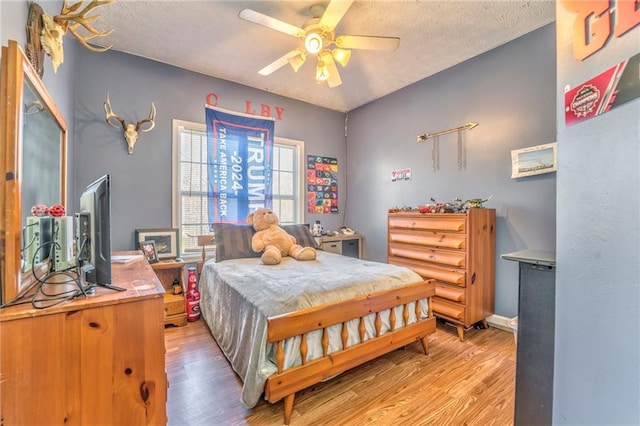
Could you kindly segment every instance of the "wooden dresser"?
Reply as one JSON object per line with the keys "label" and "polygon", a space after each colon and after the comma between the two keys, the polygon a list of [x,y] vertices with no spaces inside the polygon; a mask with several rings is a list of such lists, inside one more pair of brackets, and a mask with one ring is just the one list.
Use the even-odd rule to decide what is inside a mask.
{"label": "wooden dresser", "polygon": [[474,208],[465,213],[430,213],[408,212],[388,213],[388,263],[409,267],[423,277],[436,279],[436,293],[432,300],[433,311],[435,315],[456,325],[459,338],[463,341],[465,329],[478,322],[487,327],[486,318],[494,313],[495,253],[495,209]]}
{"label": "wooden dresser", "polygon": [[0,309],[0,347],[1,425],[163,425],[167,423],[166,410],[167,382],[165,368],[163,288],[151,267],[139,252],[121,252],[116,255],[131,257],[126,263],[112,264],[112,284],[127,289],[121,292],[98,287],[95,295],[66,302],[44,309],[35,309],[29,304]]}

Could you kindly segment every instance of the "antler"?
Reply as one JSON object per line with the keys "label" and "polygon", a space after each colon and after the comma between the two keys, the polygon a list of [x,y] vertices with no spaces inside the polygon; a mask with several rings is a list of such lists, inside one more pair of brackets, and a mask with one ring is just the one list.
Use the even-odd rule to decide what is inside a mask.
{"label": "antler", "polygon": [[[155,125],[156,108],[153,102],[152,103],[151,110],[149,116],[145,119],[138,121],[136,125],[130,124],[126,124],[122,118],[113,112],[110,102],[109,92],[108,91],[106,103],[104,103],[105,117],[107,123],[114,127],[118,127],[112,119],[118,120],[124,131],[124,137],[127,143],[129,154],[133,154],[134,148],[138,138],[138,131],[147,132],[153,129]],[[143,125],[149,123],[151,125],[144,129],[142,129]]]}
{"label": "antler", "polygon": [[124,120],[119,116],[113,112],[110,102],[109,93],[107,93],[107,99],[105,103],[104,102],[105,118],[107,123],[114,127],[119,127],[110,120],[112,119],[116,119],[125,131],[128,128]]}
{"label": "antler", "polygon": [[[104,31],[99,31],[90,24],[97,19],[100,15],[96,15],[89,17],[85,15],[95,8],[108,4],[114,3],[117,0],[93,0],[79,12],[75,13],[84,2],[80,1],[68,7],[66,0],[64,0],[60,14],[55,16],[52,20],[62,27],[64,33],[68,29],[71,34],[84,46],[90,50],[97,52],[103,52],[111,48],[111,46],[100,48],[89,45],[87,41],[97,36],[107,36],[114,30]],[[79,26],[82,26],[91,33],[85,36],[80,36],[76,30]]]}
{"label": "antler", "polygon": [[[154,104],[152,101],[152,106],[148,118],[142,120],[137,122],[136,129],[136,131],[141,130],[139,131],[146,132],[147,132],[153,129],[155,125],[155,121],[156,109]],[[147,123],[151,123],[151,126],[145,129],[141,129],[142,125]]]}

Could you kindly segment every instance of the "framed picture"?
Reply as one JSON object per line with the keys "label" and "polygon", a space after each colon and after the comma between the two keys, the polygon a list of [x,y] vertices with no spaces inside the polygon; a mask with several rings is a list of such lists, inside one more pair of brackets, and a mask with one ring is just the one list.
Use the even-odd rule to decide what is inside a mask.
{"label": "framed picture", "polygon": [[178,247],[179,243],[178,238],[179,233],[177,228],[164,228],[160,229],[135,229],[135,238],[137,243],[148,241],[154,241],[158,259],[167,259],[176,258],[178,255]]}
{"label": "framed picture", "polygon": [[553,172],[557,171],[557,142],[511,151],[512,167],[512,179]]}
{"label": "framed picture", "polygon": [[139,242],[139,246],[148,262],[151,263],[155,263],[159,262],[156,248],[154,240],[147,240],[145,241]]}

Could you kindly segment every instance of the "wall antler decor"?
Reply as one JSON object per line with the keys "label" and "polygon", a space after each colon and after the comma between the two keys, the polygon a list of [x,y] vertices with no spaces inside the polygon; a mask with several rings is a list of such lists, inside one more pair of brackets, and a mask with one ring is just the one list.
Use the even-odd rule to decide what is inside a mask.
{"label": "wall antler decor", "polygon": [[138,131],[144,132],[148,132],[154,128],[155,124],[156,109],[153,101],[149,116],[145,119],[138,121],[135,125],[131,123],[127,124],[121,117],[113,112],[110,102],[109,93],[107,93],[107,98],[104,104],[105,115],[105,119],[108,124],[116,128],[121,127],[124,132],[124,137],[128,146],[128,153],[133,155],[134,148],[138,138]]}
{"label": "wall antler decor", "polygon": [[458,135],[457,142],[458,142],[457,153],[457,160],[458,170],[462,169],[464,164],[463,161],[463,145],[462,130],[470,130],[476,127],[480,123],[473,122],[469,122],[464,125],[457,127],[441,131],[421,134],[417,136],[417,143],[425,142],[431,138],[432,140],[432,168],[435,172],[439,167],[439,136],[457,131]]}
{"label": "wall antler decor", "polygon": [[[33,62],[37,60],[34,56],[39,54],[40,48],[51,57],[54,73],[64,60],[63,47],[63,37],[68,31],[84,46],[88,49],[97,52],[104,52],[112,46],[102,47],[96,47],[88,44],[89,40],[98,36],[102,37],[111,34],[112,30],[106,31],[99,31],[90,24],[101,15],[85,16],[94,9],[101,6],[113,3],[117,0],[93,0],[83,8],[81,8],[83,1],[79,1],[69,6],[66,0],[64,0],[59,14],[53,17],[43,12],[41,7],[31,7],[27,26],[29,39],[27,49],[30,55],[29,59]],[[77,31],[81,25],[89,34],[83,36]],[[37,67],[38,74],[42,77],[42,69]],[[37,32],[41,27],[41,33]]]}

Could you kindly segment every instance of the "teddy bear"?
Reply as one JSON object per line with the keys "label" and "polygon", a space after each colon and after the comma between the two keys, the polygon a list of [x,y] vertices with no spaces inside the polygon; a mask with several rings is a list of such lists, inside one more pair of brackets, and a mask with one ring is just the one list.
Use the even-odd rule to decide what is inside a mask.
{"label": "teddy bear", "polygon": [[289,256],[297,260],[305,261],[316,259],[316,250],[312,247],[304,247],[296,243],[296,239],[282,228],[278,226],[279,222],[277,215],[269,209],[265,208],[259,208],[247,216],[247,223],[252,226],[257,232],[253,235],[251,243],[253,251],[258,252],[264,251],[261,257],[262,262],[267,265],[275,265],[280,263],[283,256]]}

